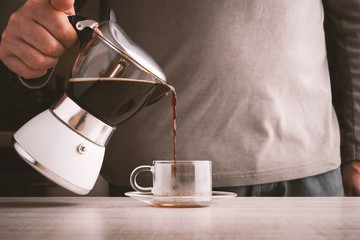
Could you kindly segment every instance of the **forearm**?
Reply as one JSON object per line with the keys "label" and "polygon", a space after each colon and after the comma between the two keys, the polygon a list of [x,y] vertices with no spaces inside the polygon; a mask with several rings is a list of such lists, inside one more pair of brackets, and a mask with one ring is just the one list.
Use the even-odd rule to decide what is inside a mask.
{"label": "forearm", "polygon": [[341,134],[341,146],[342,162],[345,163],[355,160],[360,160],[360,13],[360,1],[356,0],[324,0],[325,18],[325,28],[327,40],[329,67],[331,76],[333,93],[333,100],[340,124]]}

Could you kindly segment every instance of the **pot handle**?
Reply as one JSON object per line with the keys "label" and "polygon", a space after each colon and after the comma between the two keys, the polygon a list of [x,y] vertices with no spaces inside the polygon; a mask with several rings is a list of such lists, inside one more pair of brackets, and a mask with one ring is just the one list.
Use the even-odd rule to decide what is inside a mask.
{"label": "pot handle", "polygon": [[94,29],[98,24],[98,22],[91,20],[89,20],[82,16],[78,15],[71,15],[73,16],[68,16],[68,19],[71,24],[75,30],[78,36],[80,44],[80,48],[88,41],[92,34],[94,30]]}

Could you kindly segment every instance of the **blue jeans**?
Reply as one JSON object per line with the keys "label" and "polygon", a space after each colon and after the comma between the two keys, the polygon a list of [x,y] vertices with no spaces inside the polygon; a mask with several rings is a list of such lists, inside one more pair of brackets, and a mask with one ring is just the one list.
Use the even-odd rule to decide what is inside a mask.
{"label": "blue jeans", "polygon": [[284,196],[282,197],[291,196],[312,196],[316,197],[325,196],[344,196],[344,192],[342,182],[341,172],[340,168],[335,169],[335,170],[318,175],[304,178],[287,181],[269,183],[257,185],[234,187],[230,187],[214,188],[214,190],[236,192],[240,196],[256,196],[260,197],[273,196]]}
{"label": "blue jeans", "polygon": [[[339,168],[332,171],[322,174],[314,176],[298,179],[287,181],[269,183],[256,185],[233,187],[228,187],[214,188],[214,190],[219,191],[227,191],[234,192],[238,194],[238,196],[253,196],[262,197],[279,196],[340,196],[344,196],[344,193],[340,168]],[[122,187],[111,184],[109,184],[109,196],[124,196],[124,193],[128,191],[135,191],[129,187]]]}

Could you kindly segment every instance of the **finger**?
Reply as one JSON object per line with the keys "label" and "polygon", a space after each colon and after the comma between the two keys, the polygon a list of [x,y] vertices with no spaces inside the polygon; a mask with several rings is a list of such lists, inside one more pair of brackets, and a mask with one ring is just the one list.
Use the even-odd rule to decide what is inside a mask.
{"label": "finger", "polygon": [[40,77],[46,74],[47,70],[40,69],[42,70],[37,69],[33,69],[28,66],[17,57],[15,56],[8,56],[2,59],[4,63],[10,70],[19,75],[27,79],[32,79]]}
{"label": "finger", "polygon": [[13,55],[17,57],[23,61],[28,66],[33,69],[40,69],[42,70],[51,68],[55,66],[57,62],[57,58],[48,56],[43,54],[39,51],[20,39],[18,38],[14,38],[8,39],[7,35],[3,35],[2,42],[1,41],[2,46],[6,46],[6,50],[7,54],[5,55],[9,56]]}
{"label": "finger", "polygon": [[74,4],[74,0],[51,0],[51,5],[56,9],[59,11],[65,12],[66,11],[72,8]]}
{"label": "finger", "polygon": [[53,7],[52,7],[50,3],[46,1],[48,3],[42,3],[45,4],[38,8],[32,7],[30,13],[29,11],[29,16],[36,22],[42,26],[60,42],[67,48],[69,48],[75,45],[77,41],[77,35],[73,27],[70,23],[68,19],[66,14],[57,10]]}
{"label": "finger", "polygon": [[66,11],[65,12],[66,15],[69,16],[75,15],[75,10],[73,6],[72,8]]}
{"label": "finger", "polygon": [[64,53],[66,49],[65,49],[64,45],[60,42],[51,34],[43,27],[30,19],[25,18],[21,20],[28,23],[26,25],[22,24],[17,28],[13,28],[7,29],[6,34],[16,37],[20,38],[31,46],[39,51],[45,55],[53,57],[58,57]]}
{"label": "finger", "polygon": [[38,17],[38,20],[42,26],[43,26],[59,41],[67,48],[69,48],[75,45],[77,41],[77,36],[76,32],[73,27],[70,23],[66,15],[63,13],[59,14],[58,12],[54,14],[48,13]]}
{"label": "finger", "polygon": [[16,40],[12,42],[14,43],[7,45],[12,48],[12,53],[19,58],[28,66],[33,69],[41,69],[41,70],[53,68],[56,64],[58,60],[58,58],[45,55],[25,42],[20,40]]}

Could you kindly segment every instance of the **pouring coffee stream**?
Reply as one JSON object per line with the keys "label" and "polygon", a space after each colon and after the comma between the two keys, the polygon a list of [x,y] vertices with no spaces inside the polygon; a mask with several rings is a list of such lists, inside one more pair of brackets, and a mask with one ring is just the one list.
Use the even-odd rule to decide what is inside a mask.
{"label": "pouring coffee stream", "polygon": [[173,145],[173,174],[175,178],[176,176],[176,169],[177,171],[176,164],[176,127],[176,111],[177,97],[176,92],[174,87],[170,86],[172,93],[172,127]]}
{"label": "pouring coffee stream", "polygon": [[162,70],[152,58],[144,50],[134,43],[120,27],[113,21],[100,23],[90,20],[81,20],[74,23],[79,36],[81,43],[81,50],[75,62],[67,90],[62,98],[52,107],[36,116],[19,129],[14,135],[14,148],[23,159],[32,167],[59,185],[78,194],[87,194],[93,187],[99,174],[102,164],[106,146],[117,125],[127,120],[142,108],[156,102],[171,91],[172,95],[173,117],[173,144],[174,176],[176,176],[176,152],[175,148],[176,126],[176,96],[175,89],[166,83],[166,78]]}

